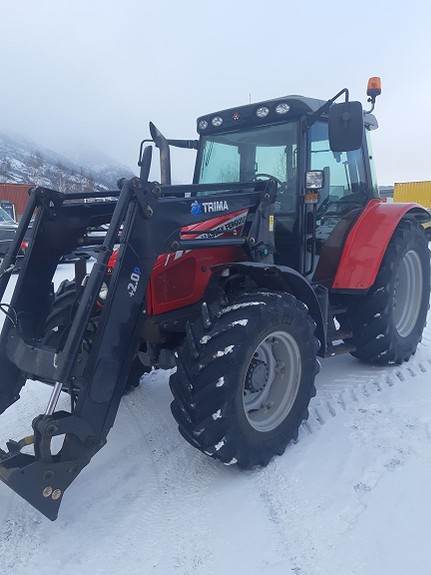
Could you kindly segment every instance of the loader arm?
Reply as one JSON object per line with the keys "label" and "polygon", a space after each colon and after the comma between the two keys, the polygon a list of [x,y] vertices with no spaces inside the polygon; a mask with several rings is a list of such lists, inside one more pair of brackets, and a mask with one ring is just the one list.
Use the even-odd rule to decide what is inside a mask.
{"label": "loader arm", "polygon": [[[0,270],[0,301],[4,294],[19,244],[34,213],[33,235],[13,295],[0,339],[0,414],[19,399],[20,390],[28,378],[52,383],[53,390],[46,412],[33,420],[33,435],[18,441],[8,441],[8,451],[0,450],[0,479],[50,519],[56,520],[64,492],[106,442],[108,433],[114,423],[132,360],[138,348],[141,324],[145,318],[147,285],[158,254],[186,248],[243,245],[251,260],[272,263],[274,247],[272,221],[275,186],[271,181],[237,185],[163,186],[136,178],[123,182],[121,191],[104,194],[63,194],[42,188],[34,188],[14,243]],[[62,256],[82,240],[88,227],[108,223],[109,228],[102,245],[95,248],[97,255],[95,264],[83,283],[80,301],[62,350],[56,351],[40,343],[44,324],[53,296],[52,279]],[[244,237],[226,238],[185,239],[180,230],[185,226],[213,218],[215,213],[196,210],[197,194],[203,192],[205,202],[219,202],[231,212],[247,208],[252,217]],[[83,338],[103,282],[112,252],[119,242],[118,258],[109,286],[108,297],[102,311],[96,335],[90,350],[83,351]],[[72,388],[77,379],[84,382],[73,411],[55,411],[62,386]],[[62,448],[55,456],[51,450],[51,439],[56,436],[65,436]],[[118,196],[118,201],[98,202],[88,201],[103,196]],[[22,451],[30,444],[34,447],[33,455]]]}

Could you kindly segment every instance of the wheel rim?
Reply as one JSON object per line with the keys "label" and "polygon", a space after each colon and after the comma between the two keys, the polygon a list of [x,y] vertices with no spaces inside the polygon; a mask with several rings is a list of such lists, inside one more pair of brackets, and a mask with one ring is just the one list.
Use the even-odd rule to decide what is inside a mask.
{"label": "wheel rim", "polygon": [[406,252],[401,261],[395,281],[395,288],[393,304],[393,315],[395,327],[398,333],[402,337],[408,337],[414,329],[418,319],[422,303],[423,285],[423,272],[420,258],[416,251],[410,250]]}
{"label": "wheel rim", "polygon": [[276,428],[284,421],[291,410],[298,394],[302,372],[301,356],[299,348],[295,340],[290,334],[280,331],[274,331],[265,337],[256,348],[249,363],[242,390],[243,394],[243,406],[249,424],[256,430],[262,432],[269,432]]}

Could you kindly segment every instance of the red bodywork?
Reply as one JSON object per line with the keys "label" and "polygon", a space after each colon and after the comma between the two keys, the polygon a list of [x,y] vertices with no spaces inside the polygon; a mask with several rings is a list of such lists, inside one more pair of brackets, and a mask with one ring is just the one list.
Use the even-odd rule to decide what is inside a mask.
{"label": "red bodywork", "polygon": [[[147,313],[151,315],[158,315],[188,306],[196,303],[203,297],[211,277],[213,266],[224,262],[243,261],[246,253],[239,247],[220,247],[216,248],[197,249],[161,254],[157,259],[151,275],[147,290]],[[181,238],[188,239],[205,238],[211,231],[211,237],[235,237],[241,235],[247,216],[248,210],[246,209],[213,218],[207,221],[191,225],[183,228],[181,232],[189,232]],[[116,264],[118,254],[116,250],[109,260],[108,266],[111,270]]]}
{"label": "red bodywork", "polygon": [[374,283],[388,245],[396,228],[403,217],[412,210],[425,212],[424,208],[415,203],[389,203],[376,199],[369,202],[351,229],[347,237],[332,288],[339,290],[365,290],[370,288]]}
{"label": "red bodywork", "polygon": [[[158,315],[195,304],[203,297],[211,277],[213,267],[221,263],[244,261],[246,257],[244,250],[237,247],[221,247],[217,248],[196,249],[162,254],[156,260],[147,289],[147,314]],[[338,290],[365,290],[370,288],[374,283],[387,247],[398,224],[405,214],[413,210],[426,211],[422,207],[415,203],[401,204],[392,204],[376,199],[369,202],[355,223],[347,236],[332,287]],[[185,227],[181,232],[190,232],[183,239],[205,238],[210,230],[212,237],[238,236],[242,233],[247,216],[247,210],[241,210]],[[109,261],[108,268],[113,269],[117,260],[118,252],[114,252]]]}

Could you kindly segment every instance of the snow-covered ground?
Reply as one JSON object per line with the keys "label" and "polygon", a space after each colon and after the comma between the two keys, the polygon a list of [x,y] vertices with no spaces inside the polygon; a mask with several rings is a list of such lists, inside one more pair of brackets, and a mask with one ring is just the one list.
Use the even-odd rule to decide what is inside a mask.
{"label": "snow-covered ground", "polygon": [[[318,382],[318,393],[311,406],[310,420],[303,426],[298,442],[262,471],[244,472],[225,467],[197,452],[181,439],[169,410],[170,397],[167,372],[149,373],[143,385],[123,401],[107,446],[98,454],[65,495],[58,521],[53,524],[0,483],[0,575],[28,575],[36,573],[70,575],[105,574],[120,575],[233,575],[333,575],[428,575],[431,571],[430,530],[431,486],[431,330],[428,326],[415,358],[404,366],[372,370],[347,355],[325,361]],[[29,382],[20,401],[0,417],[0,439],[27,434],[32,417],[44,410],[50,390],[39,383]]]}

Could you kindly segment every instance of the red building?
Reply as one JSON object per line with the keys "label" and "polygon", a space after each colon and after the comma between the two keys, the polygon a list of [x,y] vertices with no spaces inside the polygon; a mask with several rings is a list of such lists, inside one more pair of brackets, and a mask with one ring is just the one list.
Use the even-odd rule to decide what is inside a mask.
{"label": "red building", "polygon": [[4,209],[18,222],[23,213],[29,197],[28,190],[33,186],[27,184],[0,183],[0,206]]}

